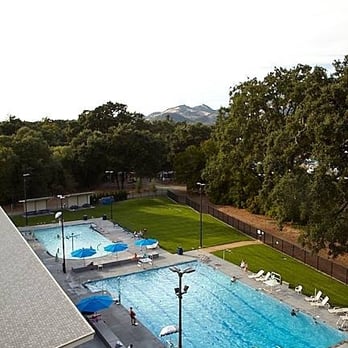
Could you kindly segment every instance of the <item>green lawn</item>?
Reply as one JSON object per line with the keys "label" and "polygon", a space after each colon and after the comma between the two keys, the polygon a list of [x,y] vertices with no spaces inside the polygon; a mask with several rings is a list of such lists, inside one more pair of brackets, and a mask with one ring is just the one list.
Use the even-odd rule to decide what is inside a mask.
{"label": "green lawn", "polygon": [[[239,265],[242,259],[246,261],[251,271],[256,272],[261,269],[278,273],[282,276],[282,280],[289,282],[291,287],[295,287],[300,283],[303,287],[303,293],[309,295],[313,295],[315,289],[323,291],[324,294],[329,296],[331,305],[347,307],[348,303],[348,286],[341,283],[320,272],[319,272],[308,266],[287,255],[275,250],[268,246],[264,245],[252,245],[248,246],[230,249],[230,252],[225,251],[225,259],[235,264]],[[224,253],[220,251],[213,253],[222,258]]]}
{"label": "green lawn", "polygon": [[[185,205],[175,203],[164,197],[145,199],[134,199],[117,203],[114,215],[116,221],[121,225],[126,227],[132,231],[138,231],[145,228],[147,229],[147,237],[159,239],[162,248],[175,253],[179,245],[185,250],[197,249],[199,245],[199,236],[200,232],[199,213],[190,208]],[[223,223],[213,218],[209,215],[203,214],[203,247],[223,244],[245,240],[250,240],[250,237],[244,235]]]}
{"label": "green lawn", "polygon": [[[147,237],[159,239],[162,248],[175,253],[180,245],[185,251],[198,248],[200,227],[199,220],[199,213],[184,205],[175,203],[165,197],[147,198],[135,199],[119,202],[113,204],[113,220],[132,232],[147,228]],[[234,248],[230,252],[225,252],[225,259],[238,265],[242,259],[246,260],[251,271],[257,271],[262,268],[267,271],[274,271],[281,274],[282,279],[290,283],[292,287],[301,284],[304,288],[304,293],[309,295],[314,293],[315,288],[321,290],[330,297],[330,304],[341,306],[348,306],[348,287],[286,255],[264,245],[253,245],[244,247]],[[250,239],[249,237],[242,234],[208,215],[203,214],[203,243],[204,247],[223,244]],[[100,205],[94,208],[76,211],[77,212],[64,211],[65,221],[81,220],[85,214],[90,218],[100,218],[105,214],[110,217],[110,206]],[[54,222],[54,215],[29,217],[29,225],[34,225]],[[11,218],[17,226],[24,226],[26,220],[21,216],[15,216]],[[214,253],[222,258],[222,251]]]}

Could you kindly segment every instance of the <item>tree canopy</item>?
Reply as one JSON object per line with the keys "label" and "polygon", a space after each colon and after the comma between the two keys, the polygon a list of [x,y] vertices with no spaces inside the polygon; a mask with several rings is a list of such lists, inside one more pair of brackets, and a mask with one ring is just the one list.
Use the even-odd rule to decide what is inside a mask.
{"label": "tree canopy", "polygon": [[348,251],[348,95],[348,56],[341,62],[334,62],[335,71],[330,76],[324,68],[299,65],[290,69],[276,68],[261,81],[253,78],[236,86],[231,90],[229,107],[221,110],[212,137],[217,152],[207,158],[203,176],[208,184],[209,196],[216,203],[232,204],[255,212],[269,215],[277,219],[280,230],[286,221],[306,226],[301,241],[316,251],[328,245],[334,255],[342,251]]}

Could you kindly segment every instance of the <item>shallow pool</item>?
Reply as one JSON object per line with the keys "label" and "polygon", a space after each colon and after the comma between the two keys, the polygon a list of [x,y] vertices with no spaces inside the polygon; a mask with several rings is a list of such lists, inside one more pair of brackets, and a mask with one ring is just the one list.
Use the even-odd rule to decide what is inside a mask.
{"label": "shallow pool", "polygon": [[[190,286],[188,292],[183,295],[183,344],[184,348],[203,347],[268,348],[327,348],[347,338],[346,334],[330,327],[305,314],[300,312],[295,316],[290,316],[291,308],[261,291],[256,290],[240,282],[231,283],[230,278],[217,270],[204,264],[193,262],[178,266],[183,269],[190,266],[196,269],[195,273],[184,274],[181,284]],[[111,278],[87,283],[86,285],[91,291],[108,290],[116,299],[120,294],[121,302],[127,308],[131,306],[135,309],[138,319],[154,333],[157,337],[162,327],[178,323],[178,300],[173,289],[178,286],[178,276],[167,268],[162,268],[124,276]],[[177,333],[162,339],[177,342]]]}
{"label": "shallow pool", "polygon": [[[91,224],[76,224],[74,225],[64,225],[65,243],[65,257],[68,259],[78,259],[71,256],[71,251],[83,248],[92,248],[96,249],[97,253],[87,259],[104,256],[111,253],[104,251],[104,247],[112,242],[91,227]],[[37,229],[33,231],[36,239],[44,246],[48,253],[55,257],[56,253],[60,259],[62,256],[61,225],[54,227]]]}

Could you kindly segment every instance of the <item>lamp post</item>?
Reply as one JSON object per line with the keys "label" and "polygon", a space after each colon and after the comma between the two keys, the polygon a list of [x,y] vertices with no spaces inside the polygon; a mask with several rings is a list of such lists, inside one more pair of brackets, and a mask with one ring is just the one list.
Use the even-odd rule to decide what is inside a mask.
{"label": "lamp post", "polygon": [[66,198],[62,195],[61,195],[56,196],[60,199],[61,203],[61,211],[58,211],[55,215],[55,219],[59,219],[59,220],[61,224],[61,231],[62,249],[62,267],[63,273],[66,273],[66,269],[65,250],[65,242],[64,225],[63,206],[63,199]]}
{"label": "lamp post", "polygon": [[200,227],[199,242],[199,247],[202,248],[203,246],[203,228],[202,211],[202,191],[205,185],[204,183],[198,182],[197,181],[197,186],[199,186],[200,200]]}
{"label": "lamp post", "polygon": [[178,297],[179,301],[179,323],[178,332],[179,336],[178,343],[178,348],[182,348],[182,298],[183,294],[186,294],[189,288],[186,284],[182,290],[182,278],[184,274],[195,272],[195,269],[189,267],[183,270],[182,270],[175,266],[168,268],[173,272],[174,272],[178,274],[179,282],[179,286],[178,288],[174,288],[176,296]]}
{"label": "lamp post", "polygon": [[264,232],[262,230],[258,229],[257,230],[257,234],[259,238],[259,240],[264,242]]}
{"label": "lamp post", "polygon": [[[112,180],[112,174],[115,172],[112,170],[107,170],[106,169],[105,174],[109,175],[110,184],[111,186]],[[113,197],[112,195],[112,199],[110,203],[110,219],[113,220]]]}
{"label": "lamp post", "polygon": [[26,227],[28,225],[28,221],[27,206],[27,197],[26,182],[26,178],[30,176],[30,174],[28,173],[24,173],[23,176],[23,182],[24,198],[25,219],[25,223]]}

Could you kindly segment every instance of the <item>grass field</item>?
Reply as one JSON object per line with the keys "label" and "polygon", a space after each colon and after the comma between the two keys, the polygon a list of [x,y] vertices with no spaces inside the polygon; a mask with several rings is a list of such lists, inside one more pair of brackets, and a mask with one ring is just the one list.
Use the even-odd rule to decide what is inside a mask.
{"label": "grass field", "polygon": [[[116,220],[120,225],[127,227],[130,231],[138,231],[146,228],[147,232],[147,237],[158,239],[162,247],[168,251],[175,252],[179,246],[186,250],[197,249],[199,245],[200,226],[199,219],[199,213],[185,205],[175,203],[164,197],[159,198],[143,199],[136,199],[117,203]],[[203,214],[203,246],[205,247],[230,243],[238,241],[251,240],[248,236],[242,234],[234,229],[206,214]]]}

